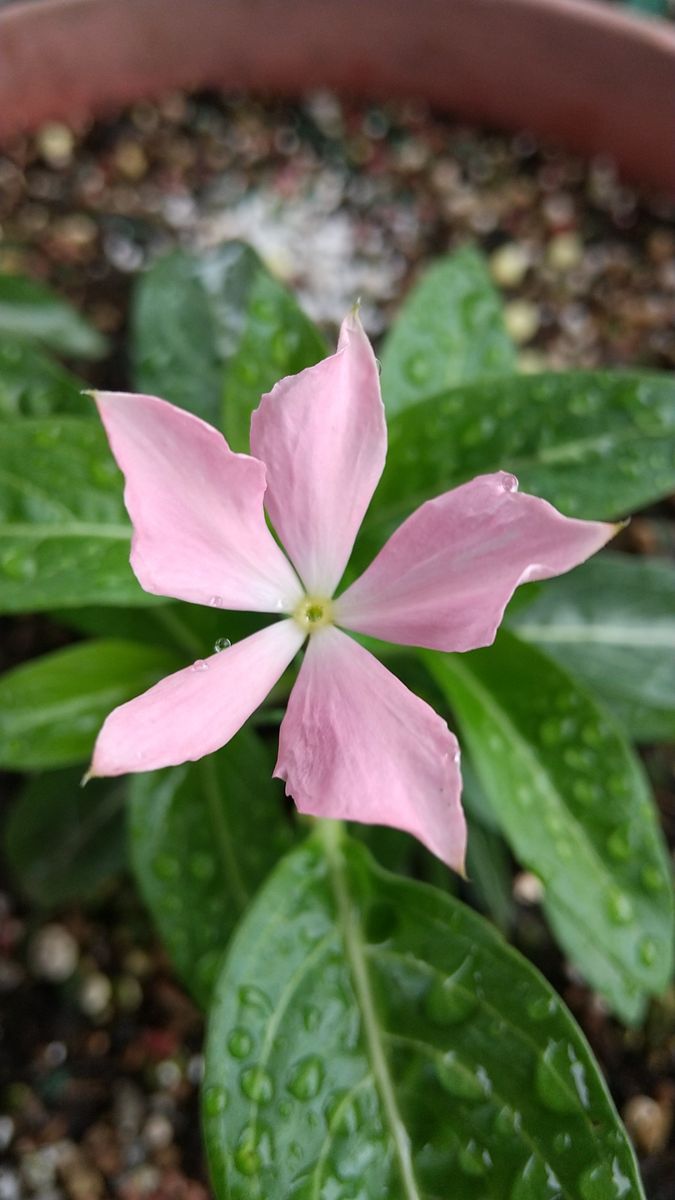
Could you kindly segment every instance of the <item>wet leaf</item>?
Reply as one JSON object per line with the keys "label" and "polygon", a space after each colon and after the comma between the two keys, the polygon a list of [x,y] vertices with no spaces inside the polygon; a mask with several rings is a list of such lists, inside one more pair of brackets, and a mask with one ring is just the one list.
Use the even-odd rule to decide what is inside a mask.
{"label": "wet leaf", "polygon": [[497,381],[469,383],[396,414],[389,422],[389,447],[386,469],[363,528],[369,544],[378,545],[421,503],[481,473],[504,469],[518,476],[521,491],[545,497],[568,515],[596,519],[621,517],[675,490],[675,381],[670,376],[636,372],[607,373],[573,372],[558,374],[504,377]]}
{"label": "wet leaf", "polygon": [[[340,837],[332,823],[322,823],[313,838],[281,863],[244,918],[229,949],[217,985],[207,1044],[203,1112],[214,1189],[219,1200],[315,1200],[320,1197],[416,1200],[455,1196],[470,1200],[540,1200],[600,1196],[605,1200],[643,1196],[632,1152],[584,1038],[551,988],[480,916],[435,888],[388,874],[356,843]],[[609,1167],[612,1173],[603,1191],[585,1191],[583,1180]]]}
{"label": "wet leaf", "polygon": [[393,415],[445,390],[486,376],[505,375],[515,369],[516,355],[503,321],[501,300],[492,283],[483,257],[473,248],[465,247],[436,263],[426,271],[406,300],[382,348],[382,390],[387,411]]}
{"label": "wet leaf", "polygon": [[263,879],[292,842],[292,825],[283,808],[281,788],[272,778],[273,762],[263,742],[250,730],[243,730],[218,753],[196,763],[133,777],[130,789],[130,826],[132,861],[139,885],[176,967],[199,1003],[207,1006],[224,948],[233,928]]}
{"label": "wet leaf", "polygon": [[450,702],[491,808],[518,859],[541,878],[545,889],[545,910],[565,949],[590,982],[626,1021],[638,1021],[644,1009],[644,993],[660,993],[669,981],[672,964],[673,905],[668,862],[648,782],[618,723],[551,659],[503,630],[493,646],[466,654],[444,655],[426,650],[422,656]]}
{"label": "wet leaf", "polygon": [[23,277],[10,275],[0,275],[0,337],[19,338],[29,342],[36,342],[66,356],[82,358],[99,358],[106,352],[106,339],[68,303],[44,285]]}
{"label": "wet leaf", "polygon": [[675,738],[675,567],[665,561],[605,553],[565,576],[546,582],[532,603],[514,614],[510,623],[521,637],[540,647],[583,682],[614,711],[632,738],[644,741]]}
{"label": "wet leaf", "polygon": [[112,458],[102,427],[96,419],[65,417],[11,419],[2,424],[0,444],[0,612],[32,611],[85,604],[146,604],[159,602],[141,590],[129,566],[131,528],[123,505],[122,478]]}
{"label": "wet leaf", "polygon": [[47,416],[53,413],[64,412],[92,416],[95,410],[90,398],[82,394],[84,384],[37,349],[34,345],[4,338],[0,344],[0,419],[24,416]]}
{"label": "wet leaf", "polygon": [[0,767],[32,770],[84,762],[88,760],[97,733],[104,719],[113,708],[147,689],[167,674],[185,665],[179,656],[160,647],[110,639],[89,641],[52,652],[14,668],[0,677]]}
{"label": "wet leaf", "polygon": [[270,274],[251,247],[232,241],[202,255],[179,250],[158,261],[138,282],[133,311],[133,336],[136,386],[177,404],[223,429],[232,449],[248,451],[250,414],[262,395],[281,378],[315,363],[326,354],[326,344],[292,297]]}
{"label": "wet leaf", "polygon": [[126,838],[124,816],[126,780],[93,780],[84,790],[80,785],[81,767],[41,774],[27,783],[10,809],[4,833],[6,858],[23,892],[34,902],[49,908],[92,898],[111,877],[126,866]]}

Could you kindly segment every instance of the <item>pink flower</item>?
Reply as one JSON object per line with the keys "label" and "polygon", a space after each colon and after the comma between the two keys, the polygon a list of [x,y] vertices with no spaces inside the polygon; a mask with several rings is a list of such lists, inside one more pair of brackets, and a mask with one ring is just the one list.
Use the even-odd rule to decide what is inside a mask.
{"label": "pink flower", "polygon": [[[125,500],[134,528],[130,563],[145,591],[200,604],[284,615],[282,619],[225,650],[175,673],[110,714],[96,742],[90,775],[103,776],[149,770],[200,758],[224,745],[262,702],[306,640],[307,648],[281,727],[276,773],[302,813],[398,827],[414,835],[445,862],[462,872],[466,841],[457,740],[444,721],[344,630],[442,651],[465,651],[492,643],[507,603],[518,584],[563,573],[595,553],[614,533],[613,525],[565,518],[546,501],[517,492],[517,479],[503,471],[479,477],[420,506],[393,535],[360,578],[334,599],[361,523],[384,467],[387,438],[376,360],[357,316],[344,321],[336,354],[277,384],[251,416],[251,456],[233,453],[220,433],[194,416],[154,397],[101,392],[96,398],[114,455],[126,478]],[[265,521],[263,502],[288,556],[279,547]]]}

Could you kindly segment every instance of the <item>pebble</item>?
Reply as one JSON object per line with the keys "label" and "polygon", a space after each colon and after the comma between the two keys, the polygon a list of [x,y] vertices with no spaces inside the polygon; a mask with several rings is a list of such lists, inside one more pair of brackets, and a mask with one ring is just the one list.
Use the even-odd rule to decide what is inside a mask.
{"label": "pebble", "polygon": [[579,264],[583,256],[583,244],[578,234],[573,232],[562,232],[555,235],[548,243],[546,254],[546,260],[549,266],[557,272],[563,273],[571,270]]}
{"label": "pebble", "polygon": [[506,243],[494,252],[490,257],[489,264],[492,278],[501,288],[516,288],[523,280],[530,266],[530,256],[525,247],[517,243]]}
{"label": "pebble", "polygon": [[142,1138],[146,1146],[151,1150],[165,1149],[172,1143],[174,1135],[173,1127],[169,1119],[163,1115],[158,1113],[149,1116],[142,1130]]}
{"label": "pebble", "polygon": [[537,305],[526,299],[514,299],[506,304],[504,310],[504,318],[507,330],[515,342],[520,345],[530,341],[538,331],[540,324],[540,309]]}
{"label": "pebble", "polygon": [[541,880],[535,874],[528,872],[520,872],[515,876],[513,884],[513,893],[514,897],[518,902],[529,906],[539,904],[543,898],[544,894],[544,886]]}
{"label": "pebble", "polygon": [[48,122],[39,129],[36,138],[37,148],[44,161],[51,167],[57,169],[63,169],[68,167],[72,161],[75,148],[75,137],[73,131],[66,125],[56,122]]}
{"label": "pebble", "polygon": [[645,1155],[653,1154],[663,1149],[667,1144],[673,1122],[673,1112],[671,1106],[659,1103],[648,1095],[638,1095],[631,1098],[624,1107],[623,1116],[625,1124],[638,1152]]}
{"label": "pebble", "polygon": [[79,1004],[82,1011],[91,1018],[100,1018],[109,1007],[113,994],[112,984],[109,978],[101,972],[92,972],[83,980],[79,994]]}
{"label": "pebble", "polygon": [[64,926],[55,923],[45,925],[31,939],[28,949],[28,959],[31,971],[37,977],[52,983],[60,983],[70,978],[76,969],[79,957],[79,947],[74,937]]}

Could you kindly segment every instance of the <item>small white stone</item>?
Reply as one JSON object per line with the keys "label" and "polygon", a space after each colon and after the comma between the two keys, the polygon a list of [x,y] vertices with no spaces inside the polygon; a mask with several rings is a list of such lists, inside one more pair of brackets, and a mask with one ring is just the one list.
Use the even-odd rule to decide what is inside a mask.
{"label": "small white stone", "polygon": [[538,307],[530,301],[523,299],[519,299],[507,303],[504,310],[504,318],[507,329],[512,338],[518,345],[523,344],[531,340],[539,329],[540,321],[540,312]]}
{"label": "small white stone", "polygon": [[511,288],[518,286],[522,281],[530,265],[530,256],[525,247],[518,243],[512,242],[500,246],[490,257],[489,264],[492,277],[500,287]]}
{"label": "small white stone", "polygon": [[72,975],[76,968],[79,956],[79,950],[77,942],[71,933],[62,925],[52,923],[46,925],[34,935],[29,946],[28,957],[32,972],[35,976],[53,983],[62,983]]}

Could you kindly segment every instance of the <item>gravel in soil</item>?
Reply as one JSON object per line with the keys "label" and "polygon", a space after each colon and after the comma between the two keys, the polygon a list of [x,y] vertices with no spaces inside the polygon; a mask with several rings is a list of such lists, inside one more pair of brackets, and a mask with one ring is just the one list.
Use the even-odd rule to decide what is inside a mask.
{"label": "gravel in soil", "polygon": [[[619,180],[608,161],[589,164],[537,143],[526,131],[513,137],[475,130],[434,115],[418,104],[364,106],[318,92],[297,105],[235,97],[170,95],[157,104],[139,104],[113,121],[75,129],[52,123],[0,153],[0,269],[44,279],[72,299],[116,345],[110,361],[81,371],[94,384],[129,387],[125,339],[131,281],[151,260],[177,245],[205,247],[236,237],[251,242],[276,274],[295,289],[307,311],[331,332],[358,295],[365,323],[373,336],[386,327],[405,289],[428,261],[467,241],[477,242],[487,254],[493,279],[505,296],[507,324],[519,347],[521,369],[638,366],[666,369],[675,367],[675,209],[661,198],[639,196]],[[175,980],[128,880],[113,881],[98,905],[43,916],[26,911],[9,884],[0,898],[0,978],[4,1019],[0,1040],[2,1080],[0,1200],[148,1200],[205,1200],[207,1194],[197,1106],[203,1022]],[[653,1005],[644,1031],[624,1031],[553,948],[541,918],[532,878],[522,874],[513,880],[519,915],[517,941],[559,988],[589,1036],[638,1150],[650,1200],[666,1200],[674,1195],[675,991]],[[635,519],[621,537],[630,552],[675,554],[672,500]],[[4,623],[2,655],[6,665],[62,643],[59,628],[31,617]],[[675,839],[675,754],[657,746],[647,754],[671,845]]]}

